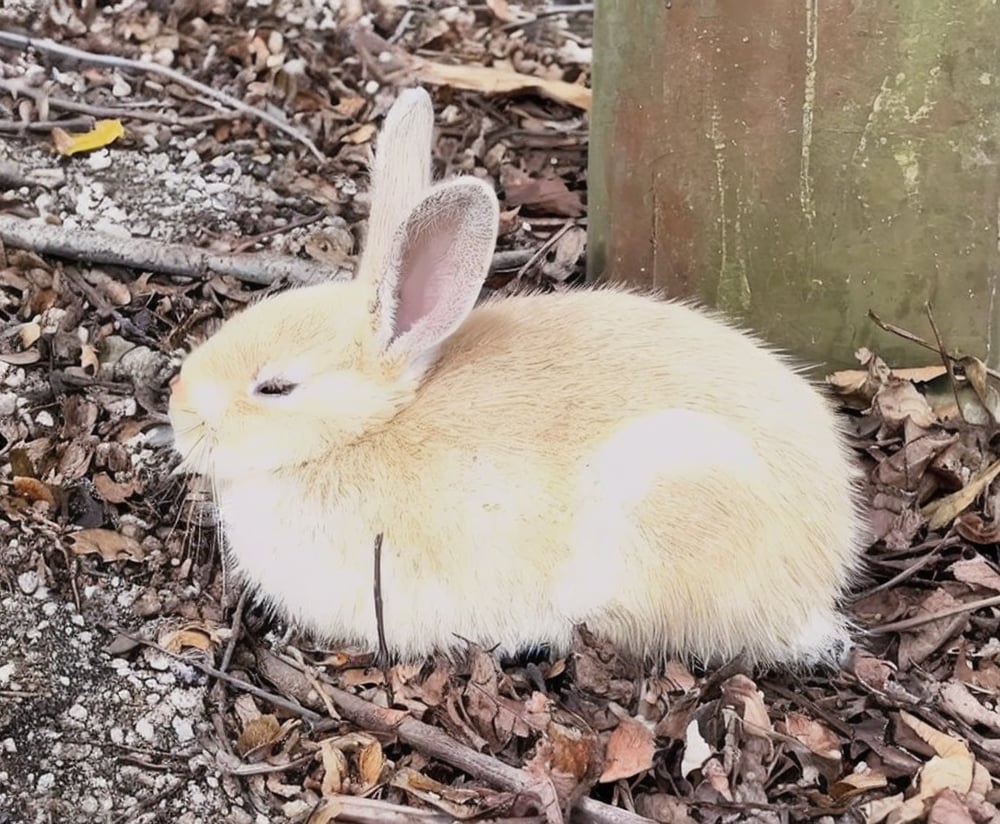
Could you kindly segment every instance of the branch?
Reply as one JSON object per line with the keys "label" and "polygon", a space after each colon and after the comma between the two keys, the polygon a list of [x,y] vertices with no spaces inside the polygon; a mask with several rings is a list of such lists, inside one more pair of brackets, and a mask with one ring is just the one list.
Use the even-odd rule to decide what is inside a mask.
{"label": "branch", "polygon": [[[91,230],[68,229],[38,220],[21,219],[0,214],[0,242],[12,247],[46,255],[97,264],[112,264],[134,269],[197,278],[211,272],[235,277],[245,282],[266,285],[282,277],[294,283],[312,283],[324,280],[346,280],[353,277],[353,270],[345,266],[335,267],[311,260],[265,252],[235,253],[212,252],[182,244],[171,244],[146,238],[119,237]],[[501,271],[518,267],[533,255],[529,250],[495,252],[490,271]],[[17,169],[0,166],[0,184],[6,179],[26,186],[29,181],[21,179]]]}
{"label": "branch", "polygon": [[210,272],[232,276],[244,281],[257,284],[269,284],[281,277],[299,283],[351,279],[352,271],[346,267],[331,268],[330,265],[291,256],[260,252],[252,253],[227,253],[213,252],[185,245],[164,243],[145,238],[119,237],[93,231],[84,231],[52,225],[40,220],[26,220],[0,215],[0,241],[10,246],[42,254],[99,264],[110,264],[174,275],[201,277]]}
{"label": "branch", "polygon": [[[400,739],[424,754],[456,767],[479,779],[511,792],[529,791],[536,783],[532,777],[523,771],[507,765],[494,758],[463,745],[444,732],[401,711],[381,707],[333,686],[322,685],[344,718],[366,731],[397,735]],[[574,808],[575,819],[588,824],[651,824],[650,819],[584,796],[576,802]],[[318,723],[313,729],[318,732],[341,723],[338,719]]]}

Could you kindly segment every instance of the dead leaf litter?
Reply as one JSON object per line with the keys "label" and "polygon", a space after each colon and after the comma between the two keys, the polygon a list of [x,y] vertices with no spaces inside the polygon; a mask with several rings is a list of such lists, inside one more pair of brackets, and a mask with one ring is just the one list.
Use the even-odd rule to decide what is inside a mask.
{"label": "dead leaf litter", "polygon": [[[471,648],[466,659],[377,669],[365,650],[316,648],[239,594],[220,562],[209,490],[173,476],[165,404],[167,384],[184,352],[256,295],[317,267],[351,269],[367,215],[365,172],[372,136],[399,86],[421,82],[433,87],[438,125],[435,165],[438,174],[475,173],[496,183],[503,199],[502,238],[489,289],[569,288],[583,271],[591,16],[586,4],[496,0],[478,4],[378,2],[244,4],[209,0],[169,5],[7,4],[3,25],[103,59],[87,63],[0,39],[0,309],[0,559],[0,821],[236,822],[496,818],[557,822],[571,809],[586,821],[996,822],[1000,800],[1000,607],[997,389],[981,360],[894,371],[873,352],[859,351],[859,368],[830,376],[868,482],[873,531],[868,576],[850,606],[864,646],[839,674],[754,674],[736,663],[707,673],[673,662],[659,674],[638,669],[581,628],[572,657],[498,664],[487,651]],[[270,255],[282,265],[251,278],[240,267],[241,254]],[[137,70],[135,61],[151,61],[180,75]],[[149,254],[171,243],[191,258]]]}

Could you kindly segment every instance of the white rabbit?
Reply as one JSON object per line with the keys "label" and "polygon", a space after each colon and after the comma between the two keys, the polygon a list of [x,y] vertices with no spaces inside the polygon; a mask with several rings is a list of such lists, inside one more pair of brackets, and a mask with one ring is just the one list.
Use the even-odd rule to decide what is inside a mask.
{"label": "white rabbit", "polygon": [[850,639],[837,604],[859,569],[864,525],[853,495],[856,474],[833,413],[821,395],[780,356],[708,312],[613,287],[492,299],[474,308],[493,253],[498,223],[498,201],[490,186],[472,177],[429,183],[433,109],[425,91],[403,92],[387,118],[375,156],[368,242],[356,280],[297,288],[265,299],[235,316],[186,359],[171,396],[170,415],[183,468],[211,478],[234,563],[267,600],[323,639],[377,645],[373,585],[373,540],[383,532],[381,586],[388,651],[406,659],[463,647],[465,638],[507,654],[542,645],[563,653],[578,622],[633,654],[659,660],[676,653],[710,663],[743,653],[755,664],[813,665],[840,661]]}

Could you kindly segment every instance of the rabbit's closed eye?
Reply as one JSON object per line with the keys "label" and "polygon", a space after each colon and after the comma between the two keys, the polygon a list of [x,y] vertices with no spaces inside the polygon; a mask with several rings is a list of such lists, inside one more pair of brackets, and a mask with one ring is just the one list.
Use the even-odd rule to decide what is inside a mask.
{"label": "rabbit's closed eye", "polygon": [[277,377],[260,381],[256,383],[253,390],[255,396],[287,397],[300,385],[296,382],[285,378]]}

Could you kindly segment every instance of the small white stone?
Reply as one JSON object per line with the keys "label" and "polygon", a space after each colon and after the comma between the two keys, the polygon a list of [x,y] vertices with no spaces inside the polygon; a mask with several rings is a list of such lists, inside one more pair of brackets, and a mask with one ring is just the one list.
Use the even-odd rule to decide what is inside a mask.
{"label": "small white stone", "polygon": [[175,717],[172,721],[172,726],[179,743],[185,743],[194,739],[194,731],[192,723],[188,720],[180,717]]}
{"label": "small white stone", "polygon": [[135,726],[136,733],[142,738],[148,742],[152,743],[156,737],[155,729],[149,720],[144,718],[139,720]]}
{"label": "small white stone", "polygon": [[35,592],[39,584],[39,577],[37,571],[30,570],[20,574],[17,578],[18,585],[23,593],[29,595]]}
{"label": "small white stone", "polygon": [[68,716],[72,719],[83,723],[88,717],[88,712],[86,708],[78,703],[72,706],[67,712]]}
{"label": "small white stone", "polygon": [[38,777],[36,784],[36,790],[40,793],[47,793],[55,786],[55,775],[52,773],[44,773]]}

